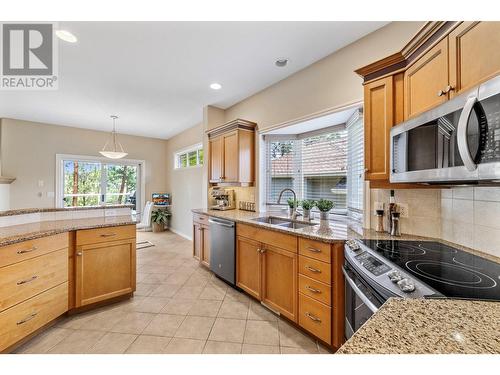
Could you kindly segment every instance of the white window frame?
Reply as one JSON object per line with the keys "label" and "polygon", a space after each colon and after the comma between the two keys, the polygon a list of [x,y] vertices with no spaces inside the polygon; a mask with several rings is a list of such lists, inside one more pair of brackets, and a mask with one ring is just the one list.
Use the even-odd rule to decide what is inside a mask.
{"label": "white window frame", "polygon": [[[202,167],[205,161],[206,155],[204,151],[202,142],[197,144],[184,148],[174,152],[174,158],[173,156],[174,164],[174,170],[183,170]],[[193,166],[189,166],[188,154],[193,151],[197,151],[197,164]],[[186,167],[180,166],[179,162],[180,156],[186,154],[187,162]],[[201,149],[203,152],[203,163],[200,163],[199,156],[199,152]]]}
{"label": "white window frame", "polygon": [[63,199],[64,193],[63,189],[64,177],[64,160],[76,160],[84,162],[97,162],[124,165],[133,165],[138,167],[140,178],[140,203],[141,207],[136,207],[138,211],[142,212],[142,210],[145,204],[145,177],[146,161],[144,160],[128,159],[111,159],[103,157],[83,155],[63,154],[56,154],[56,177],[55,185],[56,189],[55,200],[55,208],[63,208]]}

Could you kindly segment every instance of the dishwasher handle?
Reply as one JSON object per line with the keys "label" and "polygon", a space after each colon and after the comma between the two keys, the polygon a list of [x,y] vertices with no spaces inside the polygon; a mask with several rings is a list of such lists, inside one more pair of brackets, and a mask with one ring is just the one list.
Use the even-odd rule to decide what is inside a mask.
{"label": "dishwasher handle", "polygon": [[229,228],[233,228],[235,226],[234,222],[228,221],[224,221],[211,218],[208,219],[209,223],[224,226]]}

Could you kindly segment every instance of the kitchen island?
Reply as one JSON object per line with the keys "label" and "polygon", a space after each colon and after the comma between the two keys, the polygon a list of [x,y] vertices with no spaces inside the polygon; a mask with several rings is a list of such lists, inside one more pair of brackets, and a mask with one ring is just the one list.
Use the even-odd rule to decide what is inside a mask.
{"label": "kitchen island", "polygon": [[487,354],[500,354],[500,302],[477,301],[446,299],[405,299],[391,298],[336,352],[340,354]]}

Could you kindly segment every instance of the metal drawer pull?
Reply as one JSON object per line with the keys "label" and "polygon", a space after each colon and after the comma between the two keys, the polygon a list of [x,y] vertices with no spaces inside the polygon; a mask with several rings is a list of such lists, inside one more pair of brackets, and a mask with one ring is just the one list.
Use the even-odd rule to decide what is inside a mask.
{"label": "metal drawer pull", "polygon": [[31,247],[30,249],[22,250],[17,251],[17,254],[23,254],[31,252],[37,250],[37,247],[35,246]]}
{"label": "metal drawer pull", "polygon": [[29,315],[29,316],[21,320],[16,323],[17,325],[21,325],[31,320],[36,317],[38,313],[36,312]]}
{"label": "metal drawer pull", "polygon": [[305,288],[314,293],[321,293],[321,290],[319,290],[309,286],[306,286]]}
{"label": "metal drawer pull", "polygon": [[38,277],[39,276],[35,275],[30,278],[25,280],[18,281],[17,284],[18,285],[20,285],[28,283],[33,281],[37,279]]}
{"label": "metal drawer pull", "polygon": [[307,269],[312,272],[315,273],[321,273],[322,271],[318,269],[308,266],[306,266],[306,270]]}
{"label": "metal drawer pull", "polygon": [[311,314],[312,313],[306,312],[305,315],[309,318],[315,322],[321,323],[321,319],[318,318]]}
{"label": "metal drawer pull", "polygon": [[314,247],[309,247],[308,250],[314,253],[320,253],[321,251],[320,249],[312,248]]}
{"label": "metal drawer pull", "polygon": [[101,234],[100,236],[105,238],[107,237],[111,237],[116,236],[116,233],[112,233],[108,234]]}

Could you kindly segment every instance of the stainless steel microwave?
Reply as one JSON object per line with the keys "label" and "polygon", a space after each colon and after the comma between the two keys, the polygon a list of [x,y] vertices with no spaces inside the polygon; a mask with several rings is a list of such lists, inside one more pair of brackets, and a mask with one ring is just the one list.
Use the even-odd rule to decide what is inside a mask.
{"label": "stainless steel microwave", "polygon": [[391,129],[390,153],[391,167],[390,181],[396,183],[402,182],[460,184],[484,182],[500,182],[500,75],[456,97],[441,105]]}

